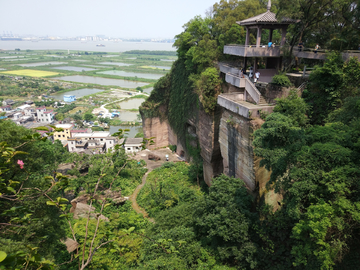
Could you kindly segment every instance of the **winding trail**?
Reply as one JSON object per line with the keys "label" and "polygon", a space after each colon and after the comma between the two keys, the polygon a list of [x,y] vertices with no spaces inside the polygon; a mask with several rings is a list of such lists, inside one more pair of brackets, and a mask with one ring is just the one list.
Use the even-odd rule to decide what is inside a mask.
{"label": "winding trail", "polygon": [[164,163],[167,162],[165,158],[165,155],[169,155],[169,161],[179,161],[177,155],[172,153],[168,148],[166,149],[162,149],[151,151],[147,150],[136,153],[138,154],[133,158],[137,160],[143,159],[150,153],[152,153],[160,157],[162,159],[158,161],[148,160],[146,160],[148,171],[146,172],[142,178],[142,183],[139,185],[137,187],[133,193],[129,198],[132,204],[132,208],[138,213],[142,215],[143,215],[143,217],[148,219],[150,222],[155,223],[154,219],[149,217],[148,213],[142,208],[138,205],[137,201],[136,201],[138,194],[143,186],[145,185],[148,174],[155,169],[159,167]]}

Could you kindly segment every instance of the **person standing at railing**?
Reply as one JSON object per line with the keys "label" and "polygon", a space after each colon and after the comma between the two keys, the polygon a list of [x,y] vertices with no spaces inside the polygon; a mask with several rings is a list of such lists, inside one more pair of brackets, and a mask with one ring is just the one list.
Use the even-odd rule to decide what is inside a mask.
{"label": "person standing at railing", "polygon": [[301,39],[298,44],[298,48],[299,52],[301,52],[303,48],[303,43]]}
{"label": "person standing at railing", "polygon": [[249,70],[249,79],[251,80],[253,76],[253,67],[251,66]]}
{"label": "person standing at railing", "polygon": [[314,53],[317,53],[319,49],[320,48],[318,44],[316,44],[314,51]]}
{"label": "person standing at railing", "polygon": [[270,41],[268,43],[268,48],[271,48],[273,43]]}
{"label": "person standing at railing", "polygon": [[240,71],[239,69],[239,74],[240,78],[244,78],[243,71],[243,69],[241,69]]}

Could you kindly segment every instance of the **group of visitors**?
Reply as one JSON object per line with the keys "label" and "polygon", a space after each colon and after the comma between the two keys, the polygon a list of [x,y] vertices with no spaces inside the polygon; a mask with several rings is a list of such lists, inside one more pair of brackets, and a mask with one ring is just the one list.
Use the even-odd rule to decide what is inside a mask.
{"label": "group of visitors", "polygon": [[[303,43],[301,39],[298,44],[298,51],[301,52],[303,48]],[[317,53],[320,48],[319,44],[316,44],[314,51],[315,55]]]}
{"label": "group of visitors", "polygon": [[[254,71],[252,65],[249,70],[249,79],[252,80],[253,76],[255,77],[254,78],[253,82],[256,83],[258,80],[260,76],[260,72],[258,70],[255,74],[255,76],[254,76]],[[240,77],[243,78],[245,77],[243,76],[248,74],[247,73],[245,67],[242,69],[241,69],[240,73]]]}

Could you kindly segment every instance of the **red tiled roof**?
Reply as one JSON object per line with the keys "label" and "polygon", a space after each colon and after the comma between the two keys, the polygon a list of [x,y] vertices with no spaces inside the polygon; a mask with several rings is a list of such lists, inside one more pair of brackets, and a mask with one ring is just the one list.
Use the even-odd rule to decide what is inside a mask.
{"label": "red tiled roof", "polygon": [[52,113],[54,111],[52,110],[43,112],[45,114]]}
{"label": "red tiled roof", "polygon": [[35,109],[38,110],[46,109],[46,107],[44,106],[40,107]]}

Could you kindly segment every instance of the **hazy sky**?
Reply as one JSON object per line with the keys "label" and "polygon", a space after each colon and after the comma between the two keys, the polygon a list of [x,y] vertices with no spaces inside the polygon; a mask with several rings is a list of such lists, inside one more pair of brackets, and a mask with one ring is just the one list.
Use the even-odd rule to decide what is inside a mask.
{"label": "hazy sky", "polygon": [[97,35],[101,34],[114,37],[133,38],[137,37],[144,38],[172,38],[176,35],[182,32],[182,26],[192,18],[197,15],[204,16],[206,10],[214,4],[218,0],[181,0],[177,1],[173,0],[0,0],[0,36],[5,31],[21,35],[26,34],[58,36]]}

